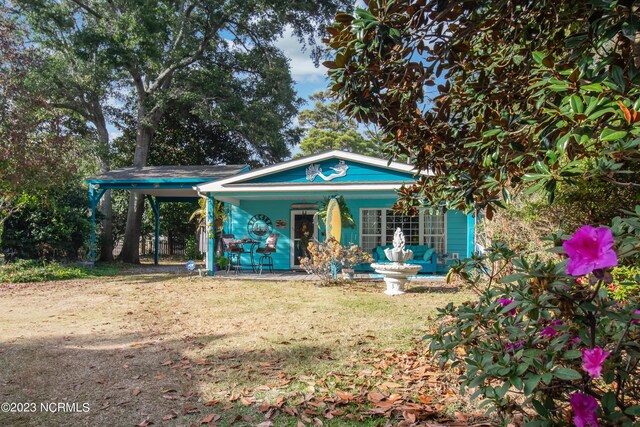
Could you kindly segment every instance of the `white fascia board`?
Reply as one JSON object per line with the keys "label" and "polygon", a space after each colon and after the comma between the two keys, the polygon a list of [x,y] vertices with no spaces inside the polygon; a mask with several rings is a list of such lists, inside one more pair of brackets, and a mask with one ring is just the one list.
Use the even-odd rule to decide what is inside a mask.
{"label": "white fascia board", "polygon": [[[338,158],[362,163],[385,168],[392,170],[410,173],[417,173],[413,165],[396,162],[389,163],[385,160],[373,157],[337,150],[333,150],[325,152],[261,168],[243,173],[227,178],[199,185],[197,189],[202,192],[208,192],[215,191],[211,187],[225,184],[236,183],[295,168],[303,165],[321,161],[332,158]],[[429,172],[422,172],[421,175],[433,175]]]}
{"label": "white fascia board", "polygon": [[216,198],[216,199],[221,201],[232,205],[239,206],[240,204],[240,200],[234,197],[230,197],[220,196]]}
{"label": "white fascia board", "polygon": [[264,186],[232,186],[226,187],[217,182],[213,182],[204,186],[198,187],[200,192],[218,194],[233,193],[248,193],[252,192],[273,193],[291,191],[320,192],[364,191],[397,190],[401,188],[402,183],[384,184],[367,183],[365,184],[353,184],[337,185],[333,184],[313,185],[311,186],[305,183],[299,184],[284,185]]}

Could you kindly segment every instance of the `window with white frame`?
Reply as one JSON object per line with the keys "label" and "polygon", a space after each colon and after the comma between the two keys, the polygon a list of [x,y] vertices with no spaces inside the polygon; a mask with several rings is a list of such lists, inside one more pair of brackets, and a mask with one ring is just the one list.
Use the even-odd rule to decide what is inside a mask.
{"label": "window with white frame", "polygon": [[414,217],[396,214],[391,209],[365,208],[361,210],[360,223],[361,232],[360,247],[366,251],[372,251],[375,247],[392,244],[393,236],[395,231],[398,227],[404,232],[406,245],[426,245],[434,248],[439,255],[446,253],[446,213],[437,208],[420,211],[419,215]]}
{"label": "window with white frame", "polygon": [[383,209],[363,209],[361,212],[361,219],[360,223],[361,231],[360,247],[364,250],[371,252],[375,247],[383,245],[382,243],[383,229],[383,214],[382,216]]}
{"label": "window with white frame", "polygon": [[436,208],[436,209],[421,211],[421,217],[423,221],[423,244],[424,244],[435,249],[436,252],[440,257],[446,253],[446,224],[445,217],[446,213],[441,209]]}
{"label": "window with white frame", "polygon": [[392,242],[394,234],[397,228],[401,229],[405,237],[405,244],[410,245],[421,245],[420,232],[420,216],[412,217],[394,213],[392,210],[386,210],[386,242]]}

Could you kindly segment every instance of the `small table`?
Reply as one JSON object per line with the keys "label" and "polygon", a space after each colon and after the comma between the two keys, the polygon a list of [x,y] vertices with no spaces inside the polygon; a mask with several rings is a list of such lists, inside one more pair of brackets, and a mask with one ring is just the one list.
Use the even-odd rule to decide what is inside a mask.
{"label": "small table", "polygon": [[253,273],[257,273],[257,270],[254,258],[254,250],[256,246],[260,243],[260,241],[247,237],[237,240],[237,242],[243,245],[250,245],[249,250],[251,265]]}

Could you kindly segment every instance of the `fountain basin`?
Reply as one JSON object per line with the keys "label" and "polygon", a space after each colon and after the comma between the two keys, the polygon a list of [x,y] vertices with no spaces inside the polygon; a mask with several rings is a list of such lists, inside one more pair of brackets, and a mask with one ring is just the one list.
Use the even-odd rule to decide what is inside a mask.
{"label": "fountain basin", "polygon": [[375,271],[377,273],[384,275],[384,280],[387,286],[387,288],[384,293],[388,295],[399,295],[404,294],[404,286],[407,281],[409,276],[415,275],[422,268],[420,265],[406,264],[394,262],[388,262],[386,263],[374,263],[370,265]]}

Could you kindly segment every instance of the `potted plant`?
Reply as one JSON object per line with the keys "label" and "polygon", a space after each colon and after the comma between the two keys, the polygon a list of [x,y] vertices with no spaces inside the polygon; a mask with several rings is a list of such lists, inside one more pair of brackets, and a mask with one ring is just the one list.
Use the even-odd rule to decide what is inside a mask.
{"label": "potted plant", "polygon": [[228,265],[228,260],[227,258],[223,256],[218,256],[220,257],[216,257],[215,266],[215,271],[219,271],[226,270],[226,269]]}
{"label": "potted plant", "polygon": [[[223,229],[224,221],[228,219],[229,215],[224,206],[224,203],[218,200],[215,200],[214,205],[214,213],[215,223],[210,225],[209,229],[207,230],[211,237],[213,237],[213,232],[220,231]],[[201,197],[198,201],[198,208],[190,215],[189,221],[196,220],[197,228],[206,227],[206,208],[207,200]]]}

